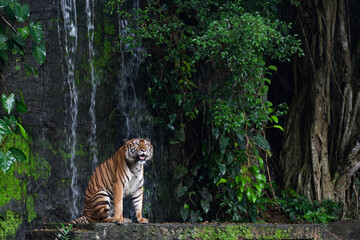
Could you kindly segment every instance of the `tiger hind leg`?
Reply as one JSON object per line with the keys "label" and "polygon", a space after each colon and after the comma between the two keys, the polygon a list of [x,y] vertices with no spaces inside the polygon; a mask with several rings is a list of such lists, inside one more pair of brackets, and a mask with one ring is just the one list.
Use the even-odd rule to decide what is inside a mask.
{"label": "tiger hind leg", "polygon": [[93,223],[98,222],[109,222],[108,219],[112,218],[112,207],[113,203],[112,194],[113,193],[105,191],[101,190],[90,196],[85,196],[84,214],[89,222]]}

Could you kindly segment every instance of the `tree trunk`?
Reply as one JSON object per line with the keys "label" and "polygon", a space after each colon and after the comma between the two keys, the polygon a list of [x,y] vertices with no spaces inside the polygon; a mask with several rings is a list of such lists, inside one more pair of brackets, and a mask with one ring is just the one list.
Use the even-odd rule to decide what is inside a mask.
{"label": "tree trunk", "polygon": [[[296,92],[286,121],[283,142],[283,148],[280,155],[280,165],[283,177],[283,184],[285,188],[292,187],[300,193],[314,200],[321,201],[325,199],[336,200],[340,199],[346,204],[351,203],[350,196],[354,196],[353,191],[357,192],[359,187],[353,180],[360,167],[360,138],[359,113],[360,103],[359,72],[353,71],[359,63],[360,42],[357,31],[352,35],[352,29],[360,26],[359,22],[351,20],[360,14],[356,12],[349,14],[352,4],[356,5],[356,1],[332,0],[309,0],[301,2],[301,6],[297,10],[297,17],[296,28],[302,39],[305,56],[294,61],[294,75]],[[356,49],[350,45],[357,39]]]}

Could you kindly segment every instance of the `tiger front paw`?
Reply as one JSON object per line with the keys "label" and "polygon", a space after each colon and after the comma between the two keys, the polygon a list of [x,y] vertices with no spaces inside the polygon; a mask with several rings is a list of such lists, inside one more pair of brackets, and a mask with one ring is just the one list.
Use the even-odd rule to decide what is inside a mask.
{"label": "tiger front paw", "polygon": [[131,220],[127,218],[114,218],[112,222],[115,223],[119,224],[120,225],[124,224],[131,223]]}
{"label": "tiger front paw", "polygon": [[142,219],[137,219],[138,222],[142,224],[145,224],[149,223],[149,220],[145,218],[140,218]]}

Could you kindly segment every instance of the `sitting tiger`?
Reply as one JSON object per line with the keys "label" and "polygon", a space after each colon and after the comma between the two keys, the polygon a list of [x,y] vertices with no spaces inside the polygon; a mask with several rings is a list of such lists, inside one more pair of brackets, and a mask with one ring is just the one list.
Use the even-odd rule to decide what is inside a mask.
{"label": "sitting tiger", "polygon": [[85,197],[84,211],[82,216],[72,221],[72,224],[82,223],[109,222],[114,222],[119,224],[130,223],[130,219],[124,218],[123,213],[123,198],[130,195],[136,212],[136,218],[139,223],[148,223],[148,219],[142,217],[143,192],[144,176],[144,163],[152,158],[153,154],[153,146],[149,140],[140,138],[135,138],[126,142],[113,156],[96,168],[90,179],[86,190]]}

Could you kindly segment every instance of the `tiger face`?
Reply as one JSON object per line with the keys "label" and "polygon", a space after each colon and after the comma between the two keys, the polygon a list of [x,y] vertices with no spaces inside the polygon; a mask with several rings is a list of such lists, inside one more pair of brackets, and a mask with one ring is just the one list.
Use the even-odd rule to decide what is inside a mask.
{"label": "tiger face", "polygon": [[143,164],[147,161],[151,159],[153,155],[153,146],[152,146],[150,141],[145,139],[140,138],[136,138],[128,141],[125,144],[126,152],[125,156],[127,161],[131,163],[136,163]]}

